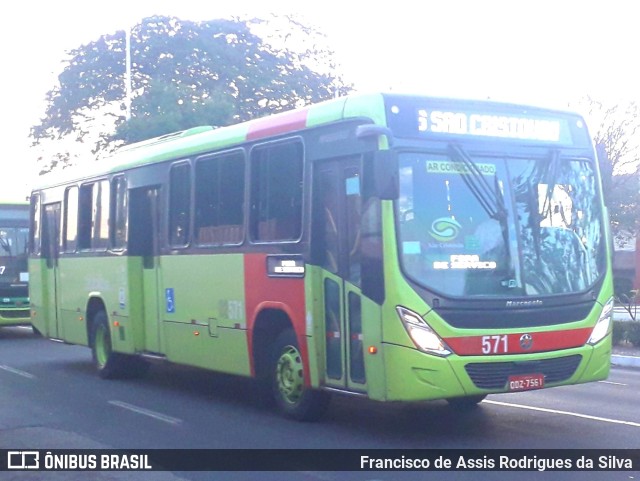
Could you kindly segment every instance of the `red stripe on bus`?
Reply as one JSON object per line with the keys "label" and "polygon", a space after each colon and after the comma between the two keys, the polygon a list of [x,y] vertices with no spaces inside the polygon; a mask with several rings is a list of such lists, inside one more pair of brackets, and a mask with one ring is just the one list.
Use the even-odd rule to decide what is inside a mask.
{"label": "red stripe on bus", "polygon": [[247,140],[254,140],[293,131],[299,130],[306,127],[307,118],[309,109],[302,109],[283,113],[278,115],[257,119],[251,122],[248,127]]}
{"label": "red stripe on bus", "polygon": [[[253,357],[253,344],[254,326],[259,315],[266,309],[274,309],[284,312],[290,319],[296,334],[306,373],[309,373],[308,350],[306,340],[305,290],[303,278],[293,278],[271,277],[267,275],[267,254],[244,254],[245,305],[248,333],[248,345],[250,356],[251,373],[255,376],[255,361]],[[309,377],[304,381],[309,385]]]}
{"label": "red stripe on bus", "polygon": [[464,356],[480,355],[518,354],[550,351],[573,348],[583,346],[587,341],[593,328],[580,328],[570,330],[543,332],[523,332],[515,334],[494,334],[482,336],[452,337],[443,339],[446,343],[456,354]]}

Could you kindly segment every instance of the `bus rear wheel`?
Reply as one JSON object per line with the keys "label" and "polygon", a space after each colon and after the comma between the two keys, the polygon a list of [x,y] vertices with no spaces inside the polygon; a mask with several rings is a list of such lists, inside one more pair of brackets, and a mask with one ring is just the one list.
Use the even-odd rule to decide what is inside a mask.
{"label": "bus rear wheel", "polygon": [[107,315],[105,311],[101,310],[95,316],[92,325],[91,334],[92,332],[91,343],[94,363],[100,377],[104,379],[110,379],[134,377],[144,374],[148,365],[144,360],[136,357],[120,353],[113,352],[110,332]]}
{"label": "bus rear wheel", "polygon": [[331,397],[327,392],[311,389],[304,384],[304,367],[295,334],[293,330],[287,329],[280,334],[273,345],[270,370],[272,393],[278,408],[286,417],[300,421],[316,421],[323,415],[327,408]]}

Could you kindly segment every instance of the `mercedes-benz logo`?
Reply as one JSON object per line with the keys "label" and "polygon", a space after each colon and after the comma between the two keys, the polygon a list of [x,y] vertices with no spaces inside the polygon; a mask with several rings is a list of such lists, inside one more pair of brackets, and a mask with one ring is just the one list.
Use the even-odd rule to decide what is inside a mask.
{"label": "mercedes-benz logo", "polygon": [[520,338],[519,342],[521,347],[524,350],[530,350],[533,344],[533,339],[531,335],[529,334],[523,334]]}

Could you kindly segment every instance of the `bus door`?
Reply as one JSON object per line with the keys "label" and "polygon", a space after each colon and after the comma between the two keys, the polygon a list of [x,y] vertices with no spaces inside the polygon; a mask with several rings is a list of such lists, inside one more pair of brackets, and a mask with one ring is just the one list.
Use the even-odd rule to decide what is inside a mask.
{"label": "bus door", "polygon": [[46,261],[43,282],[45,286],[43,290],[46,293],[43,299],[43,307],[45,311],[47,329],[46,330],[49,336],[55,338],[63,338],[61,327],[58,300],[58,287],[60,279],[59,267],[61,204],[58,202],[45,205],[43,214],[42,253]]}
{"label": "bus door", "polygon": [[361,157],[350,157],[316,163],[314,175],[314,230],[313,238],[315,253],[322,268],[321,275],[322,307],[324,323],[325,345],[325,385],[362,392],[366,387],[362,333],[361,267],[361,166]]}
{"label": "bus door", "polygon": [[155,186],[130,189],[129,256],[140,256],[142,264],[142,288],[140,293],[131,293],[141,297],[143,322],[144,322],[145,346],[145,351],[157,353],[161,352],[160,328],[161,328],[159,289],[159,252],[160,186]]}

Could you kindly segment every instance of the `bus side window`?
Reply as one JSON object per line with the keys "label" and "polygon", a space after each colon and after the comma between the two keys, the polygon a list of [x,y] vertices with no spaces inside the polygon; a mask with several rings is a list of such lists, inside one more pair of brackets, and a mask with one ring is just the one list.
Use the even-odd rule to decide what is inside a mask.
{"label": "bus side window", "polygon": [[117,249],[122,249],[126,246],[127,238],[127,215],[128,207],[127,184],[124,177],[120,176],[113,179],[111,185],[111,213],[110,218],[111,222],[110,229],[110,243],[112,248]]}
{"label": "bus side window", "polygon": [[72,186],[65,191],[64,208],[63,246],[63,252],[72,252],[76,251],[78,231],[78,186]]}
{"label": "bus side window", "polygon": [[345,204],[346,218],[347,222],[346,226],[347,232],[349,269],[348,278],[354,285],[360,286],[361,280],[361,235],[362,215],[361,176],[359,167],[350,166],[344,170],[345,188],[346,197]]}
{"label": "bus side window", "polygon": [[42,254],[46,261],[47,268],[52,268],[57,266],[57,260],[59,256],[60,248],[60,202],[44,205],[43,207],[42,238]]}
{"label": "bus side window", "polygon": [[301,141],[295,141],[255,148],[251,155],[252,168],[251,191],[251,214],[250,225],[252,240],[257,241],[279,241],[296,240],[300,238],[302,227],[302,193],[303,171],[303,147]]}
{"label": "bus side window", "polygon": [[312,235],[312,248],[315,261],[324,268],[335,274],[338,270],[339,251],[338,246],[338,214],[339,198],[336,190],[337,182],[337,174],[332,170],[321,170],[315,175],[314,202],[314,231]]}
{"label": "bus side window", "polygon": [[199,245],[236,244],[242,242],[243,236],[244,202],[244,152],[238,151],[206,159],[200,159],[196,165],[195,198],[195,223],[194,230],[196,241]]}
{"label": "bus side window", "polygon": [[142,188],[131,189],[128,196],[129,200],[128,245],[128,255],[133,256],[148,257],[154,255],[157,243],[157,227],[153,217],[154,213],[150,192],[154,192],[153,188],[141,187]]}
{"label": "bus side window", "polygon": [[104,180],[95,183],[92,192],[91,221],[91,231],[90,248],[97,250],[106,250],[108,246],[109,232],[110,198],[110,189],[108,180]]}
{"label": "bus side window", "polygon": [[91,249],[92,219],[92,209],[94,184],[87,184],[81,186],[80,190],[79,201],[77,249],[81,250]]}
{"label": "bus side window", "polygon": [[34,255],[39,255],[41,251],[41,236],[40,199],[40,195],[34,194],[31,198],[31,216],[30,239],[30,253]]}
{"label": "bus side window", "polygon": [[187,162],[173,166],[170,172],[169,213],[169,245],[179,247],[188,245],[190,234],[191,178],[191,166]]}
{"label": "bus side window", "polygon": [[77,248],[81,250],[95,249],[98,250],[105,250],[108,246],[108,234],[110,210],[110,193],[109,182],[105,180],[83,185],[80,187],[79,204]]}

